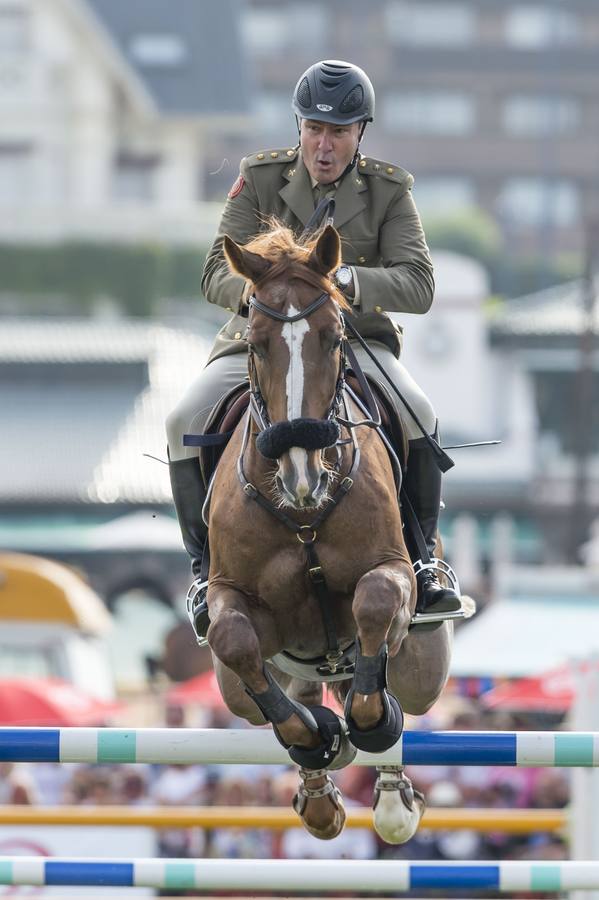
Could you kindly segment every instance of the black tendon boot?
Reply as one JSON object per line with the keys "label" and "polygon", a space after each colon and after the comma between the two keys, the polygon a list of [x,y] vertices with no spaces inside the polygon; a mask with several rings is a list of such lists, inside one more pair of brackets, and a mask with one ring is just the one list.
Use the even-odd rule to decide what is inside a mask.
{"label": "black tendon boot", "polygon": [[202,510],[206,497],[206,493],[197,457],[169,462],[170,479],[173,498],[182,535],[184,546],[191,558],[191,567],[194,578],[187,595],[187,609],[190,620],[198,639],[204,639],[209,626],[208,609],[206,601],[207,585],[207,571],[207,558],[201,566],[207,549],[208,529],[202,517]]}
{"label": "black tendon boot", "polygon": [[[429,557],[436,557],[438,522],[441,500],[441,484],[442,474],[436,462],[433,454],[425,438],[409,441],[409,449],[407,471],[404,482],[404,489],[411,504],[419,524]],[[416,612],[429,614],[458,612],[461,608],[461,601],[455,589],[441,586],[435,568],[420,568],[418,562],[428,563],[412,535],[408,533],[406,542],[412,561],[415,565],[418,593]],[[433,436],[437,440],[437,432]]]}

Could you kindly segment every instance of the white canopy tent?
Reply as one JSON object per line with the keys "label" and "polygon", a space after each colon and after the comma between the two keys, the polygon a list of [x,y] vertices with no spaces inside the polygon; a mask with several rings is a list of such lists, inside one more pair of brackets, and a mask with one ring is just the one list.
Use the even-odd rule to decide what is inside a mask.
{"label": "white canopy tent", "polygon": [[455,638],[451,674],[457,676],[521,677],[539,674],[558,667],[569,660],[589,657],[599,652],[599,585],[596,574],[583,569],[540,569],[516,568],[497,587],[497,598],[467,623],[458,629]]}

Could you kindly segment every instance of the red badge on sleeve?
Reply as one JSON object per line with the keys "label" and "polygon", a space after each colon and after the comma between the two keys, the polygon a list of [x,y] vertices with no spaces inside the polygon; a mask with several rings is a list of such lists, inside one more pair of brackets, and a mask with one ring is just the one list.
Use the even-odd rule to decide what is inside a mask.
{"label": "red badge on sleeve", "polygon": [[228,194],[228,198],[231,199],[235,198],[241,191],[244,188],[245,180],[240,173],[232,186]]}

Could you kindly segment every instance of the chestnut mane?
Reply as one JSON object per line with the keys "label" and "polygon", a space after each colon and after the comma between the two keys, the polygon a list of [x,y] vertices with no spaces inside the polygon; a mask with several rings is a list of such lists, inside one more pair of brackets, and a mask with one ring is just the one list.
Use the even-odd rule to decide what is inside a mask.
{"label": "chestnut mane", "polygon": [[297,278],[330,295],[337,303],[341,309],[350,310],[350,305],[343,295],[326,275],[320,274],[308,264],[308,259],[318,240],[319,234],[299,243],[292,230],[274,217],[267,220],[268,229],[252,238],[250,242],[244,245],[244,249],[257,254],[271,263],[269,270],[254,286],[263,285],[276,278],[282,277],[289,280]]}

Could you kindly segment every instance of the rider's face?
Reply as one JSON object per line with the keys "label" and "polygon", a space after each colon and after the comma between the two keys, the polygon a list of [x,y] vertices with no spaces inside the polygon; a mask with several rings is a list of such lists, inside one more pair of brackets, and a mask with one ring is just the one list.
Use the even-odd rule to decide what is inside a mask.
{"label": "rider's face", "polygon": [[358,143],[360,127],[360,123],[353,123],[346,125],[336,125],[302,118],[300,126],[300,144],[304,163],[311,177],[321,184],[329,184],[336,181],[341,175],[354,156]]}

